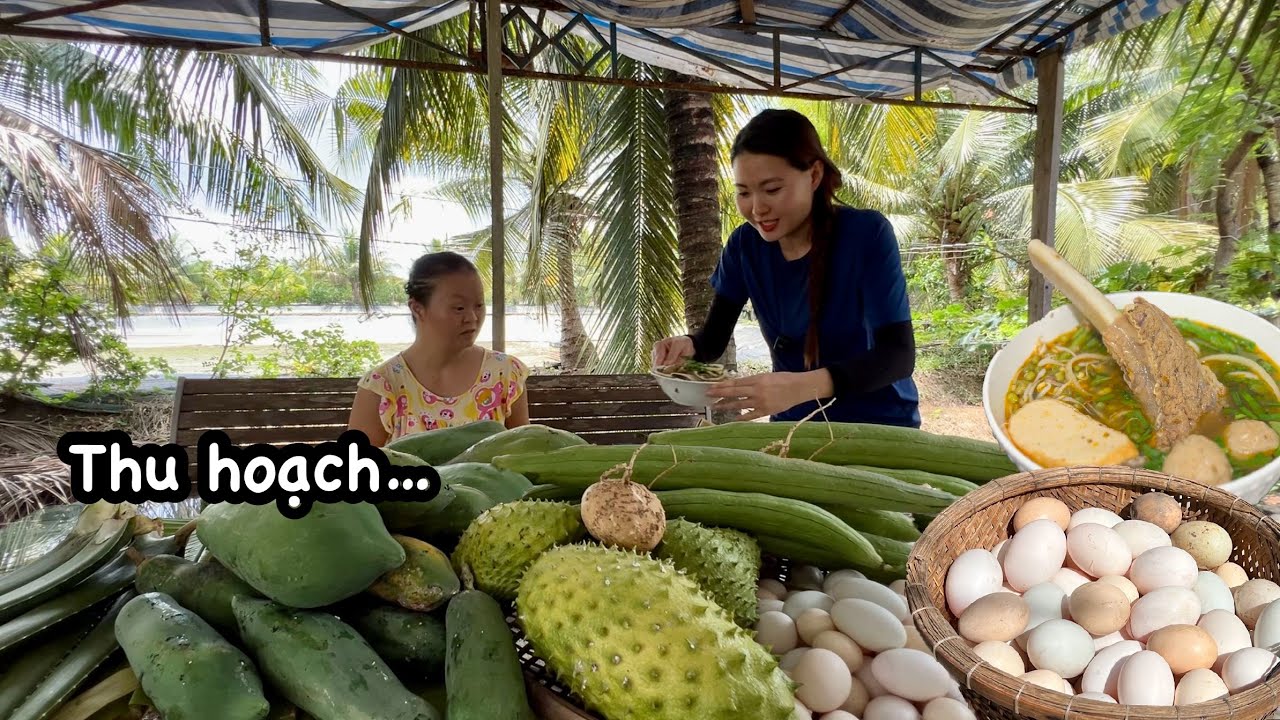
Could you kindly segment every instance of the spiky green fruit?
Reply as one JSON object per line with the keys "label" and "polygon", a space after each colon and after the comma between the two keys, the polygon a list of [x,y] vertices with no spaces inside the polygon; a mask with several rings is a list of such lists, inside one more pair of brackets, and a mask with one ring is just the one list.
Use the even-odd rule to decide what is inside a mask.
{"label": "spiky green fruit", "polygon": [[591,709],[607,720],[738,720],[788,720],[795,709],[793,685],[778,667],[776,659],[699,588],[693,580],[668,562],[633,552],[587,544],[561,545],[543,554],[528,568],[520,585],[516,605],[519,618],[531,645],[557,677]]}
{"label": "spiky green fruit", "polygon": [[567,502],[520,500],[497,505],[483,512],[470,523],[460,538],[451,558],[455,569],[461,574],[464,565],[469,567],[476,588],[499,599],[510,601],[515,599],[520,579],[528,566],[544,552],[557,545],[574,542],[582,538],[586,532],[577,507]]}
{"label": "spiky green fruit", "polygon": [[661,543],[654,552],[654,557],[671,561],[676,568],[685,572],[740,625],[747,628],[754,626],[757,619],[757,585],[761,568],[761,550],[754,538],[738,530],[707,526],[677,518],[669,521]]}

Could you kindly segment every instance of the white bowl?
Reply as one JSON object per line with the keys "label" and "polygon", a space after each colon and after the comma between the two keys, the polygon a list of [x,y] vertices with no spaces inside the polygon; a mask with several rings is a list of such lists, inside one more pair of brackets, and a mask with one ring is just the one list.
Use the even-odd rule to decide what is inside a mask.
{"label": "white bowl", "polygon": [[711,381],[700,381],[668,377],[651,370],[651,375],[655,377],[660,387],[670,400],[676,403],[687,406],[704,408],[719,402],[723,398],[708,398],[706,394],[709,388],[718,383]]}
{"label": "white bowl", "polygon": [[[988,424],[999,445],[1017,467],[1024,471],[1039,470],[1040,466],[1024,455],[1006,434],[1005,396],[1014,376],[1036,348],[1038,342],[1051,340],[1087,321],[1069,304],[1057,308],[1013,338],[992,360],[985,375],[983,387],[983,403]],[[1183,318],[1212,325],[1248,339],[1273,360],[1280,361],[1280,329],[1266,320],[1240,308],[1214,300],[1185,294],[1157,292],[1129,292],[1111,294],[1107,296],[1117,307],[1124,307],[1140,296],[1175,318]],[[1256,505],[1280,479],[1280,458],[1257,470],[1218,487]]]}

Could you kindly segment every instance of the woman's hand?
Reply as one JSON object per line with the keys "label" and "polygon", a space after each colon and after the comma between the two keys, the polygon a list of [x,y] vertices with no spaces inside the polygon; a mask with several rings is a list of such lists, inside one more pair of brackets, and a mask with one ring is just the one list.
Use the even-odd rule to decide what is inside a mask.
{"label": "woman's hand", "polygon": [[692,339],[686,335],[665,338],[654,345],[652,352],[653,367],[658,368],[677,363],[682,360],[695,354],[695,350]]}
{"label": "woman's hand", "polygon": [[809,372],[774,372],[722,381],[710,388],[707,393],[708,397],[725,398],[714,406],[718,409],[737,410],[751,410],[736,420],[746,421],[779,413],[808,401],[830,397],[833,391],[830,372],[823,369]]}

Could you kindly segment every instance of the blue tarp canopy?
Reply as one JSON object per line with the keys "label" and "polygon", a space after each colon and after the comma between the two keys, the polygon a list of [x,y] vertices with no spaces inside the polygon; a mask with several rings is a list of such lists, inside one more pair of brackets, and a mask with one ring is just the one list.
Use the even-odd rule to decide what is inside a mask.
{"label": "blue tarp canopy", "polygon": [[[627,0],[608,2],[539,0],[513,3],[507,8],[533,8],[583,36],[592,35],[625,56],[728,86],[762,92],[781,89],[835,97],[902,98],[947,85],[960,101],[975,102],[1000,98],[1035,75],[1034,56],[1055,45],[1068,51],[1102,41],[1182,6],[1189,0],[723,0]],[[347,53],[391,37],[394,32],[416,30],[470,11],[468,0],[126,0],[0,0],[0,34],[89,39],[110,37],[176,41],[225,50],[270,47],[283,54]]]}

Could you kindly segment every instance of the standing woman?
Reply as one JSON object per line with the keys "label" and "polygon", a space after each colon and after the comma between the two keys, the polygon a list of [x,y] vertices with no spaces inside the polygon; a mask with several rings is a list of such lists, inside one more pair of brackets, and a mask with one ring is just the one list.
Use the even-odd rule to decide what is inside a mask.
{"label": "standing woman", "polygon": [[716,293],[702,331],[656,342],[652,355],[656,367],[673,364],[687,358],[708,362],[722,355],[745,303],[750,300],[773,359],[773,372],[723,381],[710,390],[708,396],[724,398],[717,407],[749,411],[738,419],[749,420],[769,415],[774,420],[800,420],[834,397],[825,414],[827,420],[919,427],[918,392],[911,378],[915,362],[915,345],[905,281],[894,231],[882,213],[839,205],[835,198],[842,176],[824,150],[814,126],[798,111],[767,109],[756,116],[738,133],[731,151],[738,208],[747,221],[732,232],[711,280]]}
{"label": "standing woman", "polygon": [[529,423],[529,410],[525,386],[528,370],[515,356],[489,350],[475,342],[486,313],[483,284],[473,263],[454,252],[438,252],[422,256],[413,263],[405,288],[416,331],[414,344],[360,378],[348,428],[363,431],[374,445],[380,446],[406,435],[483,420],[503,422],[508,428]]}

